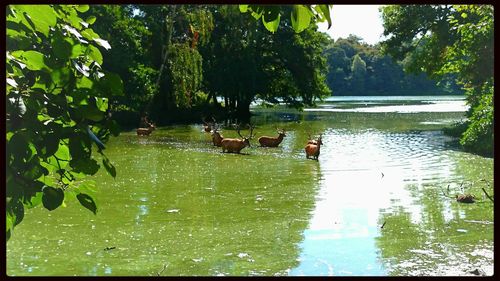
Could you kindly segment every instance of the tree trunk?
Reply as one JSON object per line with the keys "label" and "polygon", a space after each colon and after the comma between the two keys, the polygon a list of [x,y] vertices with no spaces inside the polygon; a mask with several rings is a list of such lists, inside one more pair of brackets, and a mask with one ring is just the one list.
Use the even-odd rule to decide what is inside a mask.
{"label": "tree trunk", "polygon": [[237,104],[236,111],[236,117],[241,121],[245,123],[248,123],[250,120],[251,114],[249,109],[251,101],[249,100],[239,100]]}

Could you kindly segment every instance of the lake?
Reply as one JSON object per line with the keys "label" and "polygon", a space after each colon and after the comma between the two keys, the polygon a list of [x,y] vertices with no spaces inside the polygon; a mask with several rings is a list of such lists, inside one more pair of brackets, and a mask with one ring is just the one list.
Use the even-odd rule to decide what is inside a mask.
{"label": "lake", "polygon": [[[493,203],[484,194],[482,188],[493,195],[493,160],[461,151],[456,140],[443,134],[442,129],[464,119],[465,103],[462,96],[433,97],[331,97],[313,108],[298,111],[279,106],[274,108],[254,107],[252,120],[257,137],[264,135],[277,136],[276,128],[285,129],[287,135],[278,148],[261,148],[255,139],[251,141],[252,147],[243,149],[243,155],[221,153],[221,149],[213,146],[209,134],[202,132],[201,124],[160,127],[148,137],[138,137],[132,130],[108,141],[105,152],[117,169],[117,176],[114,180],[102,169],[92,178],[99,211],[95,216],[74,200],[65,200],[65,206],[50,212],[40,206],[26,211],[24,221],[16,227],[7,246],[7,274],[13,276],[37,275],[120,276],[241,275],[273,276],[291,275],[318,276],[432,276],[471,275],[477,269],[493,275]],[[319,136],[324,140],[318,161],[306,159],[304,149],[309,136]],[[474,194],[477,202],[470,204],[456,202],[455,196],[463,193]],[[221,133],[226,137],[238,137],[234,129],[224,126]]]}

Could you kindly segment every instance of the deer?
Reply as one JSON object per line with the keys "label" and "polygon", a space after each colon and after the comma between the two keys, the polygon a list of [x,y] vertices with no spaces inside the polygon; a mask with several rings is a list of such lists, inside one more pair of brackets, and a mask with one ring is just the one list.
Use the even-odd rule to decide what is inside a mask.
{"label": "deer", "polygon": [[283,140],[286,135],[285,132],[285,130],[281,129],[283,130],[276,129],[279,135],[277,136],[279,137],[273,137],[263,136],[258,139],[259,142],[262,147],[278,147],[279,145]]}
{"label": "deer", "polygon": [[318,160],[318,158],[320,154],[320,148],[323,143],[322,142],[322,136],[321,134],[317,140],[309,140],[305,148],[306,156],[306,157],[308,160],[311,156],[313,160]]}
{"label": "deer", "polygon": [[211,133],[212,135],[212,141],[214,146],[221,147],[221,143],[224,137],[220,134],[219,130],[218,132],[219,127],[216,122],[214,125],[214,127]]}
{"label": "deer", "polygon": [[149,123],[149,127],[147,128],[138,128],[137,131],[137,135],[140,136],[144,136],[142,135],[149,136],[152,132],[152,131],[156,129],[155,125],[153,123]]}
{"label": "deer", "polygon": [[202,119],[203,125],[204,128],[203,128],[205,132],[211,132],[212,130],[212,128],[216,122],[214,118],[212,116],[213,123],[211,122],[207,122],[205,118]]}
{"label": "deer", "polygon": [[229,138],[224,138],[221,142],[222,152],[236,153],[239,154],[242,149],[246,147],[250,147],[250,143],[249,140],[253,138],[252,132],[253,132],[254,127],[250,125],[249,126],[250,130],[250,134],[246,137],[242,136],[240,133],[240,128],[237,129],[237,132],[241,139]]}

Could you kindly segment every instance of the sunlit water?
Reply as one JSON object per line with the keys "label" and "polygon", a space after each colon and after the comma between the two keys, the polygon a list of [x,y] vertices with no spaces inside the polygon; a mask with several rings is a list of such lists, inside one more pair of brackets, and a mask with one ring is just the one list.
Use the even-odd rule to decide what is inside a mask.
{"label": "sunlit water", "polygon": [[[105,151],[117,168],[118,176],[114,180],[102,170],[95,177],[99,211],[96,217],[73,201],[68,201],[65,207],[49,212],[40,206],[29,210],[7,245],[7,274],[12,275],[328,275],[336,276],[393,275],[469,275],[477,268],[488,274],[493,274],[493,203],[483,196],[482,187],[493,195],[493,160],[458,151],[455,140],[442,134],[442,128],[463,118],[464,103],[461,98],[410,98],[404,101],[393,98],[347,98],[343,97],[302,113],[284,109],[254,109],[257,135],[276,135],[276,127],[286,128],[287,136],[279,148],[244,148],[245,155],[223,154],[211,144],[209,135],[202,132],[200,125],[166,127],[158,129],[150,137],[138,137],[132,132],[126,132],[109,142]],[[318,161],[305,159],[304,147],[309,135],[322,134],[324,144]],[[475,204],[461,204],[451,197],[460,193],[472,193],[478,198]],[[222,129],[225,137],[236,137],[234,130]],[[414,106],[433,106],[420,112]]]}

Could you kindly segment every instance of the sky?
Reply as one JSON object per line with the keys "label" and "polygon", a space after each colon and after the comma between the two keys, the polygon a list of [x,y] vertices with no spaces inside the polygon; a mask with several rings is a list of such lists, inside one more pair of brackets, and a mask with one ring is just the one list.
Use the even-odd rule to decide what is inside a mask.
{"label": "sky", "polygon": [[382,5],[333,5],[331,10],[332,26],[327,30],[328,22],[320,23],[319,26],[319,31],[325,32],[335,39],[341,38],[345,38],[350,34],[356,35],[362,38],[364,42],[372,45],[383,40],[382,35],[383,31],[382,20],[378,8]]}

